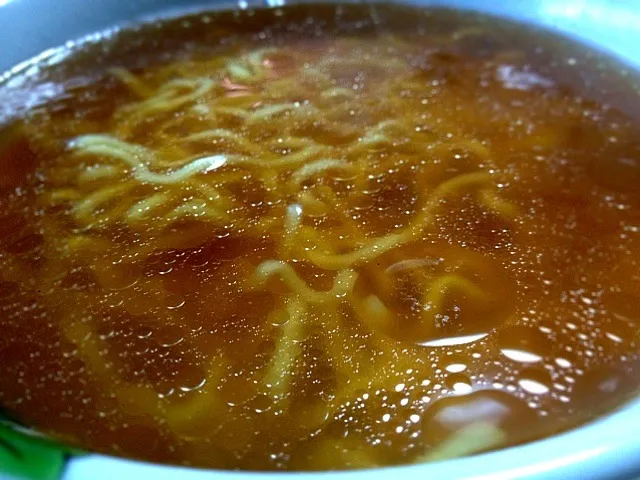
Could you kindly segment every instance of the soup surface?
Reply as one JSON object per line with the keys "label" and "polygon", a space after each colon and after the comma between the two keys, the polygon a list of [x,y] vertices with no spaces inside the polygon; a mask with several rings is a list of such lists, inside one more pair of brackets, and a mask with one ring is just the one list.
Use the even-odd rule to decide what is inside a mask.
{"label": "soup surface", "polygon": [[512,445],[551,435],[594,418],[629,399],[639,384],[640,248],[640,98],[627,74],[598,56],[536,31],[474,15],[406,7],[305,5],[273,9],[203,14],[144,25],[64,50],[6,76],[0,90],[4,126],[0,132],[0,400],[7,415],[48,435],[91,450],[159,462],[217,468],[314,470],[356,468],[429,461]]}

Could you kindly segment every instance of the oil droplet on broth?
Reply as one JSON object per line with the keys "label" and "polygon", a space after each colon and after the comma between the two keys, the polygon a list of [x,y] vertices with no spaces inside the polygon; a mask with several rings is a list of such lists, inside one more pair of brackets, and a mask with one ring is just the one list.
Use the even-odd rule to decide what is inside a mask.
{"label": "oil droplet on broth", "polygon": [[176,310],[183,306],[186,302],[185,298],[181,295],[177,294],[170,294],[165,297],[164,302],[167,308],[171,310]]}
{"label": "oil droplet on broth", "polygon": [[447,386],[454,394],[459,395],[465,395],[470,394],[473,390],[472,380],[467,375],[460,373],[448,375],[445,382]]}
{"label": "oil droplet on broth", "polygon": [[537,395],[541,395],[545,394],[549,392],[549,387],[542,383],[531,379],[525,378],[519,380],[518,383],[522,389],[532,394]]}
{"label": "oil droplet on broth", "polygon": [[505,357],[515,362],[524,364],[537,363],[541,362],[544,358],[552,353],[553,344],[543,332],[536,328],[525,326],[511,326],[500,330],[497,336],[497,340],[500,351]]}
{"label": "oil droplet on broth", "polygon": [[542,357],[538,355],[523,350],[513,349],[502,349],[501,352],[502,354],[511,360],[521,363],[536,363],[541,361]]}
{"label": "oil droplet on broth", "polygon": [[185,340],[185,333],[184,328],[176,324],[165,324],[154,333],[154,338],[157,343],[164,348],[168,348],[177,345]]}
{"label": "oil droplet on broth", "polygon": [[135,328],[135,335],[140,339],[146,339],[150,338],[153,334],[153,329],[151,328],[147,325],[141,325]]}
{"label": "oil droplet on broth", "polygon": [[526,368],[519,374],[518,385],[525,391],[534,395],[545,395],[551,390],[552,382],[549,372],[541,368]]}
{"label": "oil droplet on broth", "polygon": [[271,409],[274,404],[273,400],[268,394],[260,393],[248,403],[248,408],[253,409],[257,414],[261,414],[267,412]]}
{"label": "oil droplet on broth", "polygon": [[137,266],[130,264],[121,262],[121,263],[101,265],[97,265],[93,270],[101,286],[107,289],[114,290],[122,290],[127,289],[135,285],[139,280],[141,276],[141,270]]}
{"label": "oil droplet on broth", "polygon": [[268,317],[267,315],[268,320],[271,324],[275,326],[279,326],[284,324],[288,322],[290,318],[290,315],[288,311],[281,309],[277,309],[269,312]]}
{"label": "oil droplet on broth", "polygon": [[179,388],[180,391],[185,393],[198,390],[205,386],[207,380],[205,376],[200,371],[199,374],[196,378],[192,379],[192,383],[184,383],[189,380],[181,375],[179,375],[181,379],[184,378],[184,379],[181,383],[183,384]]}
{"label": "oil droplet on broth", "polygon": [[564,369],[568,369],[572,367],[572,365],[571,361],[563,357],[556,357],[554,361],[556,365],[557,365]]}
{"label": "oil droplet on broth", "polygon": [[461,363],[450,363],[452,364],[448,364],[445,368],[447,372],[452,373],[459,373],[464,371],[467,367],[465,364]]}
{"label": "oil droplet on broth", "polygon": [[426,341],[419,344],[420,345],[428,347],[439,347],[456,346],[470,344],[482,339],[490,335],[487,333],[479,333],[479,334],[459,336],[449,337]]}

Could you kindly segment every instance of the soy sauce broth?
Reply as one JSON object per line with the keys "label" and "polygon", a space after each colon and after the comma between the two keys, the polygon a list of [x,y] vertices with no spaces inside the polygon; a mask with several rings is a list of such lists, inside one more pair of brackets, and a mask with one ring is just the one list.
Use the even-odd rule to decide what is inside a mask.
{"label": "soy sauce broth", "polygon": [[[0,99],[11,113],[0,133],[0,404],[12,418],[60,440],[94,451],[163,463],[245,470],[334,470],[420,462],[529,442],[583,424],[629,400],[638,388],[640,289],[640,96],[629,75],[601,56],[543,32],[478,15],[386,5],[305,5],[263,10],[207,13],[143,25],[70,50],[60,63],[35,65],[0,85]],[[499,435],[477,448],[447,451],[448,443],[479,423]]]}

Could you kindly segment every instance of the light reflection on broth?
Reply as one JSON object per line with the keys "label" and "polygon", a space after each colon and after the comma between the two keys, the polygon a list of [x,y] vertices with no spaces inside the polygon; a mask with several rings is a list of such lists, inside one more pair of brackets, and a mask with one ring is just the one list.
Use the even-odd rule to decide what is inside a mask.
{"label": "light reflection on broth", "polygon": [[[372,467],[457,457],[545,437],[589,420],[628,399],[638,385],[638,317],[640,310],[640,227],[638,97],[629,84],[598,68],[598,57],[532,31],[476,16],[398,7],[334,6],[315,5],[193,16],[139,28],[78,50],[62,63],[0,89],[0,99],[25,98],[24,86],[50,85],[61,94],[34,105],[0,131],[0,402],[10,416],[55,437],[92,450],[160,462],[218,468],[315,470]],[[625,98],[623,110],[608,101]]]}

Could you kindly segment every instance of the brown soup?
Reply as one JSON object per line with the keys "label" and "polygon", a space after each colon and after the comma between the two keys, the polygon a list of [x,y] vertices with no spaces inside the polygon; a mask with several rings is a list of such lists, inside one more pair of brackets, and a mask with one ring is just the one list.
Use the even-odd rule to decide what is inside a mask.
{"label": "brown soup", "polygon": [[271,9],[203,14],[142,25],[69,50],[61,61],[33,65],[0,84],[0,101],[11,114],[0,133],[0,403],[10,417],[58,439],[94,451],[159,462],[206,467],[265,470],[316,470],[373,467],[455,457],[542,438],[593,419],[631,398],[639,383],[640,253],[640,96],[631,81],[600,56],[538,31],[476,15],[384,5],[308,5]]}

